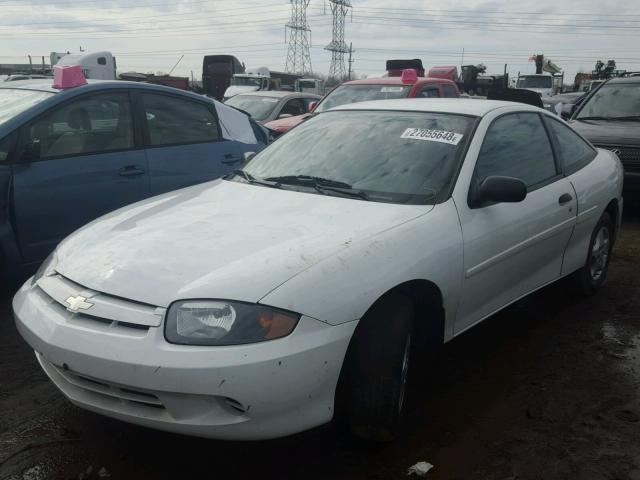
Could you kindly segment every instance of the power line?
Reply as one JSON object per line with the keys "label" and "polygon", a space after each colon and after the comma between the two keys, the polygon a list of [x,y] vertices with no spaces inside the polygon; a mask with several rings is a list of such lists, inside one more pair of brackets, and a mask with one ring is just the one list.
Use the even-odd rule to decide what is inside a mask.
{"label": "power line", "polygon": [[[197,19],[201,19],[204,13],[216,13],[216,18],[222,18],[240,16],[246,16],[246,13],[231,15],[220,15],[218,10],[202,10],[200,11],[195,11],[178,13],[176,12],[155,15],[133,16],[125,16],[118,18],[110,18],[92,19],[91,23],[102,22],[107,22],[112,25],[116,21],[124,21],[128,23],[132,20],[147,20],[154,23],[159,23],[155,20],[148,20],[168,17],[167,23],[173,23],[176,21],[188,21],[192,18],[179,19],[175,19],[176,16],[183,16],[187,15],[192,16]],[[0,24],[1,27],[42,26],[57,25],[78,24],[80,20],[75,20],[57,21],[22,23]],[[273,8],[280,5],[263,5],[259,6],[245,7],[225,9],[224,12],[251,10],[253,13],[257,9],[264,9],[273,12]]]}

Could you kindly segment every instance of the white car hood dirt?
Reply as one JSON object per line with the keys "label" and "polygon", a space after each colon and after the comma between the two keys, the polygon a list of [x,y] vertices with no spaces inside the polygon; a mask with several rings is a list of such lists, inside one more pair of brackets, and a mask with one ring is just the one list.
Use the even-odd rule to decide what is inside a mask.
{"label": "white car hood dirt", "polygon": [[427,213],[433,207],[388,204],[274,189],[235,182],[218,180],[149,199],[109,214],[82,228],[66,239],[57,249],[57,272],[89,289],[166,308],[173,300],[195,298],[221,298],[255,302],[292,277],[334,253],[347,248],[353,243]]}

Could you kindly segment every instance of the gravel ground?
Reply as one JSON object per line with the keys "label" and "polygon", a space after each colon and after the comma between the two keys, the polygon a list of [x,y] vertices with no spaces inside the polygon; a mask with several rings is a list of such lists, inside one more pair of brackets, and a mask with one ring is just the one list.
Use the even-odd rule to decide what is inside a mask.
{"label": "gravel ground", "polygon": [[628,210],[605,288],[591,299],[569,297],[560,285],[551,286],[518,303],[446,345],[440,355],[413,367],[409,393],[407,421],[403,438],[388,446],[362,444],[331,425],[289,438],[265,442],[231,443],[184,437],[144,429],[95,415],[72,406],[43,375],[31,351],[18,335],[12,322],[9,299],[0,302],[0,479],[98,479],[232,478],[381,479],[406,478],[408,467],[423,459],[435,465],[427,479],[600,479],[640,479],[640,207]]}

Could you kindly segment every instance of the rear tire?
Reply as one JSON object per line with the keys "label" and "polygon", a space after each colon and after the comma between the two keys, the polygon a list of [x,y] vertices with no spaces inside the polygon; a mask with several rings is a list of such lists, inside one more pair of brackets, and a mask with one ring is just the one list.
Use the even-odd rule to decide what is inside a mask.
{"label": "rear tire", "polygon": [[595,294],[605,282],[611,257],[614,236],[613,223],[609,214],[605,212],[598,222],[592,234],[585,264],[583,267],[572,275],[572,289],[577,293],[581,295],[588,296]]}
{"label": "rear tire", "polygon": [[352,433],[362,439],[384,442],[392,441],[395,437],[400,424],[404,405],[411,348],[412,326],[414,312],[412,302],[402,295],[391,294],[379,301],[362,319],[362,328],[356,332],[350,375],[351,385],[348,413],[349,426]]}

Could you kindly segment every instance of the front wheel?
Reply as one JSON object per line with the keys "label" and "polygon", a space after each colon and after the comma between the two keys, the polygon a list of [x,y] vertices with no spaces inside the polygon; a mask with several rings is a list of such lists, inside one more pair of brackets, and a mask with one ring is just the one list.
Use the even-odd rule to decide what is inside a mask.
{"label": "front wheel", "polygon": [[351,374],[351,388],[348,417],[350,429],[353,434],[367,440],[380,441],[393,441],[399,426],[405,401],[411,349],[413,313],[413,305],[406,297],[393,294],[381,299],[362,320],[362,328],[356,333]]}
{"label": "front wheel", "polygon": [[598,222],[592,234],[585,264],[582,268],[573,274],[573,288],[579,293],[585,295],[593,295],[605,282],[610,261],[613,243],[613,224],[609,214],[605,212]]}

